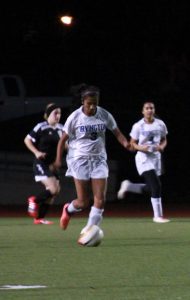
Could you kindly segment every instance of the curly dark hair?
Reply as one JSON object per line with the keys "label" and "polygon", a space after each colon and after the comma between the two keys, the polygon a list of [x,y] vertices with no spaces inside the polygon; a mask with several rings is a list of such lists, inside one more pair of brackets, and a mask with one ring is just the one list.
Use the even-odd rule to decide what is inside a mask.
{"label": "curly dark hair", "polygon": [[82,100],[84,100],[86,96],[99,96],[100,92],[99,88],[95,86],[89,86],[85,87],[85,88],[81,90],[81,96]]}

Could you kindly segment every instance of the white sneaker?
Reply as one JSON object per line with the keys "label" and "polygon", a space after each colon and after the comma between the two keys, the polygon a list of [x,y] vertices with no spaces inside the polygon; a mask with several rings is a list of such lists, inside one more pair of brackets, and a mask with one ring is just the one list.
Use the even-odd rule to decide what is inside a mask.
{"label": "white sneaker", "polygon": [[153,222],[158,223],[166,223],[170,222],[170,220],[163,217],[154,217],[153,220]]}
{"label": "white sneaker", "polygon": [[128,180],[125,180],[121,182],[120,188],[117,194],[117,198],[119,199],[123,199],[125,198],[125,194],[128,190],[129,184],[132,183]]}

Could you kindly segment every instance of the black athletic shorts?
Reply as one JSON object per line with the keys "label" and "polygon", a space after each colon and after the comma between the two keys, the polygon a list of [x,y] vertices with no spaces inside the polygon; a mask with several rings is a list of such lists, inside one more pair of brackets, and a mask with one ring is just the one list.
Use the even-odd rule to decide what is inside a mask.
{"label": "black athletic shorts", "polygon": [[33,170],[35,178],[36,181],[40,181],[49,177],[55,177],[59,180],[60,179],[60,175],[58,171],[51,171],[49,168],[49,164],[47,164],[41,160],[35,160],[33,164]]}

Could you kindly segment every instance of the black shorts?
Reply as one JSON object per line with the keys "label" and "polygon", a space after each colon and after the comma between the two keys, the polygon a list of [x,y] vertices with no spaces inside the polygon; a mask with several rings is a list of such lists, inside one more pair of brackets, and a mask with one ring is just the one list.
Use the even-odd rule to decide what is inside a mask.
{"label": "black shorts", "polygon": [[35,178],[35,181],[40,181],[45,179],[49,177],[56,177],[57,180],[60,180],[60,175],[58,171],[51,171],[49,168],[49,164],[46,163],[41,160],[35,160],[33,164],[33,170]]}

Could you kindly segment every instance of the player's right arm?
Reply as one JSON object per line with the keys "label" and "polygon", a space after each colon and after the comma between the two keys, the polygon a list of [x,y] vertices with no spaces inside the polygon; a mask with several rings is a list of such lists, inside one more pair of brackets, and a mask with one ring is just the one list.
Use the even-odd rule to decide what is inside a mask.
{"label": "player's right arm", "polygon": [[145,153],[149,151],[149,146],[145,144],[139,144],[140,130],[140,122],[135,123],[132,127],[132,129],[130,133],[130,137],[131,137],[130,141],[131,147],[133,150],[134,151],[140,151],[145,152]]}
{"label": "player's right arm", "polygon": [[132,149],[137,151],[148,152],[149,150],[149,146],[147,145],[140,145],[138,144],[138,140],[136,140],[132,138],[131,138],[130,142],[131,146]]}
{"label": "player's right arm", "polygon": [[27,135],[24,140],[24,142],[27,148],[34,154],[37,159],[41,159],[45,158],[46,154],[47,153],[42,152],[37,149],[32,141],[32,139]]}

